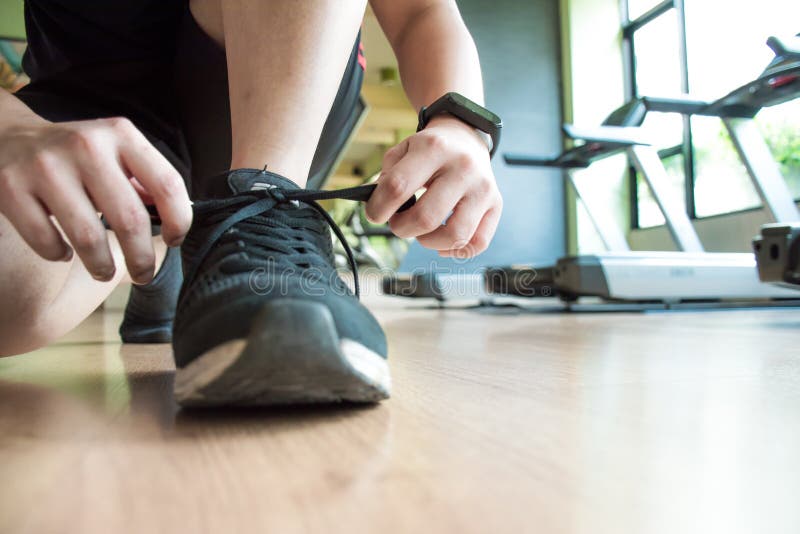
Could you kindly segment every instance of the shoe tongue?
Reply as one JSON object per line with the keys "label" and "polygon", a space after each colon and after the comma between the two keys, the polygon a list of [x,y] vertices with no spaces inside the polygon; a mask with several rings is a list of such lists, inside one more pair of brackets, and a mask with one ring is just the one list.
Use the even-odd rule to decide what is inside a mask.
{"label": "shoe tongue", "polygon": [[284,177],[268,171],[253,169],[237,169],[229,172],[227,178],[227,182],[230,189],[234,194],[239,194],[253,191],[269,189],[277,187],[284,189],[300,189],[298,185]]}

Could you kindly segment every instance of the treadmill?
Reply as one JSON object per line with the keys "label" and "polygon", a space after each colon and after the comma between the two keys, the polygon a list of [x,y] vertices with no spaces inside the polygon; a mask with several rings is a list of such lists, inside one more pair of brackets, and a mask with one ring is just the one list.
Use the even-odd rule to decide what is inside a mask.
{"label": "treadmill", "polygon": [[[668,189],[666,172],[655,149],[648,144],[637,129],[648,111],[710,116],[721,118],[767,210],[776,222],[800,221],[800,215],[777,165],[753,119],[761,108],[778,104],[800,96],[800,84],[796,81],[800,68],[796,61],[785,61],[786,52],[794,49],[788,44],[773,37],[767,42],[777,57],[760,77],[716,101],[708,102],[688,98],[639,98],[616,111],[597,129],[580,129],[565,124],[564,132],[570,138],[584,143],[553,159],[505,154],[507,164],[516,165],[562,168],[584,204],[609,253],[562,257],[552,270],[552,281],[540,279],[538,283],[552,283],[561,297],[568,301],[590,296],[612,301],[665,303],[698,302],[772,304],[782,300],[800,299],[797,289],[760,283],[755,258],[751,253],[705,253],[691,222],[679,202]],[[592,205],[590,196],[581,194],[580,183],[573,179],[571,171],[622,151],[626,152],[651,189],[679,252],[632,252],[629,248],[622,231],[611,218],[604,206]],[[508,287],[525,272],[524,268],[503,268],[486,271],[487,289],[492,293],[526,296],[532,292],[530,287]]]}
{"label": "treadmill", "polygon": [[[753,246],[758,265],[759,278],[763,281],[785,286],[800,286],[800,217],[789,223],[773,223],[762,226],[760,234],[754,239]],[[784,91],[791,97],[792,87],[795,93],[800,91],[800,34],[792,44],[775,40],[770,45],[777,55],[765,73],[769,78],[770,85]]]}

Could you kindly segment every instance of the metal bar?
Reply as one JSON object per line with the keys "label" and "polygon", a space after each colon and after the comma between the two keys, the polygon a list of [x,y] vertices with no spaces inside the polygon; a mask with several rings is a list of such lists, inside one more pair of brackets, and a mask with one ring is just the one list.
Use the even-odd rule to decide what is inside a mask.
{"label": "metal bar", "polygon": [[[693,139],[690,116],[684,114],[683,121],[684,192],[686,211],[690,219],[694,219],[696,215],[696,207],[694,191],[695,181],[695,169]],[[684,94],[689,94],[690,90],[688,63],[688,55],[686,31],[685,0],[674,0],[674,5],[676,12],[676,19],[678,31],[678,40],[681,83],[681,89]]]}
{"label": "metal bar", "polygon": [[640,228],[639,213],[639,209],[638,186],[636,169],[629,163],[627,169],[627,173],[629,192],[629,206],[630,228],[635,229]]}
{"label": "metal bar", "polygon": [[724,118],[723,121],[729,133],[734,146],[745,166],[752,182],[761,197],[764,206],[769,212],[774,222],[795,222],[800,220],[800,212],[782,175],[780,169],[754,120],[746,119]]}
{"label": "metal bar", "polygon": [[620,251],[629,251],[630,248],[623,232],[614,218],[607,205],[589,191],[575,178],[572,172],[567,171],[567,178],[572,185],[578,198],[584,205],[591,221],[600,238],[607,250],[615,252]]}
{"label": "metal bar", "polygon": [[645,179],[666,221],[667,226],[673,239],[679,250],[687,252],[702,252],[704,248],[689,218],[680,203],[669,188],[669,179],[666,171],[654,148],[645,146],[633,146],[627,150],[634,163]]}
{"label": "metal bar", "polygon": [[[623,53],[624,69],[626,78],[625,89],[626,101],[630,101],[637,96],[637,91],[634,44],[632,35],[623,37]],[[628,160],[629,188],[629,215],[631,228],[639,228],[639,213],[638,215],[639,202],[638,193],[636,185],[636,172],[630,160]],[[627,8],[624,17],[625,24],[627,22]]]}
{"label": "metal bar", "polygon": [[659,158],[663,160],[672,157],[679,155],[683,155],[683,145],[679,144],[674,146],[658,150],[658,154]]}
{"label": "metal bar", "polygon": [[696,218],[696,205],[694,191],[696,165],[695,167],[693,140],[691,125],[691,116],[683,116],[683,138],[682,147],[684,174],[684,186],[685,210],[690,219]]}
{"label": "metal bar", "polygon": [[627,25],[630,21],[629,14],[629,4],[628,0],[620,0],[619,4],[620,10],[621,21],[623,26]]}
{"label": "metal bar", "polygon": [[678,41],[681,77],[681,89],[684,94],[688,94],[690,89],[689,83],[688,66],[688,55],[686,33],[686,25],[684,0],[672,0],[676,11],[676,19],[678,31]]}
{"label": "metal bar", "polygon": [[[625,80],[625,94],[626,102],[631,101],[636,95],[635,59],[635,51],[633,39],[633,35],[623,35],[622,49],[623,57],[623,65]],[[625,18],[623,22],[623,26],[627,23]]]}
{"label": "metal bar", "polygon": [[700,100],[687,94],[677,96],[661,97],[644,96],[641,100],[644,104],[647,111],[685,114],[683,115],[701,114],[705,112],[712,103],[706,100]]}
{"label": "metal bar", "polygon": [[675,0],[664,0],[636,19],[627,23],[623,27],[623,35],[627,36],[632,34],[641,27],[651,22],[674,7],[675,7]]}

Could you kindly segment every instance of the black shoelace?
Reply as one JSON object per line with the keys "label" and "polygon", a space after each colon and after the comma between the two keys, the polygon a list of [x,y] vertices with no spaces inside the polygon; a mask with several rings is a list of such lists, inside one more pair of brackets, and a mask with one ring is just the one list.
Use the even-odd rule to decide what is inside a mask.
{"label": "black shoelace", "polygon": [[[200,266],[221,237],[239,223],[266,214],[282,203],[301,202],[312,208],[323,217],[342,245],[354,276],[354,288],[356,296],[360,298],[360,286],[355,258],[346,238],[337,224],[322,206],[317,202],[322,200],[337,199],[360,201],[368,201],[375,188],[375,183],[356,187],[330,191],[272,188],[247,192],[226,199],[219,209],[231,213],[217,224],[206,238],[193,258],[191,264],[186,266],[185,275],[186,288],[194,281]],[[405,211],[414,205],[416,198],[410,197],[397,212]]]}

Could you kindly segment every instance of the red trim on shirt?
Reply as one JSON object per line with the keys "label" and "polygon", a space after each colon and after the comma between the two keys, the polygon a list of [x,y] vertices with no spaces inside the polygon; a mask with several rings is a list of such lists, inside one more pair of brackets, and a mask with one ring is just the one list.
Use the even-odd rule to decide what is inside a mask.
{"label": "red trim on shirt", "polygon": [[364,51],[363,42],[359,43],[357,59],[358,63],[364,72],[366,69],[366,58],[364,54]]}

